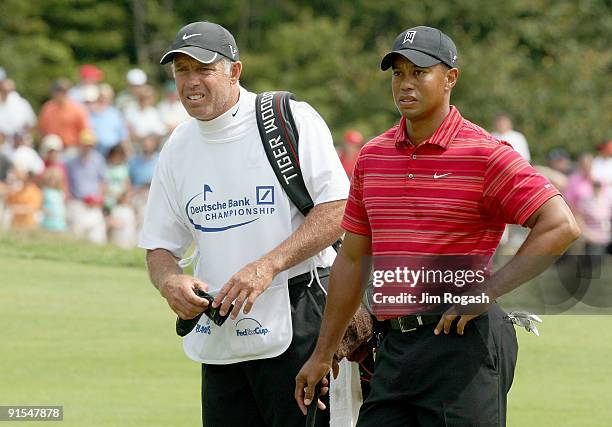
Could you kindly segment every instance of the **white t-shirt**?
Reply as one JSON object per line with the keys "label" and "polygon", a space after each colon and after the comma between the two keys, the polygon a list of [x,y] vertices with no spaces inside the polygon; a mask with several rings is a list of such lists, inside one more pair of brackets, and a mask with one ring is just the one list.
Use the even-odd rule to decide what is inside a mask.
{"label": "white t-shirt", "polygon": [[516,151],[527,161],[530,162],[531,158],[528,143],[526,139],[523,134],[514,130],[511,130],[503,134],[492,132],[492,136],[498,139],[508,142],[513,148]]}
{"label": "white t-shirt", "polygon": [[0,132],[10,136],[23,130],[27,127],[33,127],[36,123],[36,116],[29,102],[25,99],[21,97],[18,93],[13,91],[14,92],[9,93],[5,101],[0,103]]}
{"label": "white t-shirt", "polygon": [[[187,214],[187,201],[192,195],[180,193],[186,182],[204,185],[201,178],[202,172],[198,166],[197,153],[201,144],[241,144],[245,153],[253,153],[253,161],[269,165],[267,158],[261,156],[263,149],[255,118],[255,94],[241,88],[239,102],[225,113],[211,121],[200,121],[192,118],[177,127],[163,147],[151,186],[139,243],[140,247],[146,249],[163,248],[182,258],[193,241],[201,239],[201,232],[194,228]],[[306,186],[315,204],[346,199],[348,195],[349,183],[334,148],[331,134],[323,119],[308,103],[291,101],[291,106],[299,134],[299,156],[301,169]],[[314,257],[288,270],[289,278],[309,271],[312,261],[320,268],[332,265],[335,254],[332,248],[328,248]],[[291,204],[291,227],[293,233],[303,223],[304,218],[297,208]],[[218,158],[218,175],[223,176],[223,163],[232,162],[232,158]],[[205,248],[200,257],[207,257]],[[245,168],[256,166],[245,163]],[[256,244],[256,242],[245,242],[245,244]],[[220,248],[209,248],[212,252]]]}
{"label": "white t-shirt", "polygon": [[26,145],[21,145],[12,152],[11,160],[15,169],[34,173],[36,175],[41,174],[45,168],[44,162],[34,149]]}
{"label": "white t-shirt", "polygon": [[156,106],[160,116],[168,128],[173,129],[181,123],[189,119],[190,117],[180,101],[172,102],[167,101],[169,100],[163,100]]}
{"label": "white t-shirt", "polygon": [[149,135],[154,135],[161,136],[165,135],[167,131],[165,123],[155,107],[151,106],[141,109],[138,105],[125,110],[125,120],[136,138],[143,138]]}
{"label": "white t-shirt", "polygon": [[600,156],[598,156],[593,159],[592,164],[591,174],[593,179],[599,181],[605,185],[612,186],[612,157],[605,158]]}

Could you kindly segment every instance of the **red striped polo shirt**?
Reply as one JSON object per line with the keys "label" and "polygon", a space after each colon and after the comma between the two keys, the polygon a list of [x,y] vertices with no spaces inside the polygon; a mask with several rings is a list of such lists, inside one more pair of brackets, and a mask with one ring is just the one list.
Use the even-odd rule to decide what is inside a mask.
{"label": "red striped polo shirt", "polygon": [[506,223],[524,224],[532,214],[550,198],[559,194],[556,188],[506,143],[496,139],[480,127],[463,118],[455,107],[451,106],[450,112],[435,133],[427,140],[417,146],[412,145],[407,136],[404,116],[398,124],[370,141],[362,148],[355,168],[342,225],[348,232],[371,236],[373,255],[478,255],[491,256],[497,248]]}

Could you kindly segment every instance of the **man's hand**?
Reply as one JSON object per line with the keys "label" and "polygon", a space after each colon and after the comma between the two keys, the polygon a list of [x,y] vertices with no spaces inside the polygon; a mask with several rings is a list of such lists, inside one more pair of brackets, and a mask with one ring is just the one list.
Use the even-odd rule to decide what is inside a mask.
{"label": "man's hand", "polygon": [[[338,375],[338,364],[335,362],[331,363],[321,361],[314,353],[301,369],[295,379],[296,385],[294,397],[300,409],[305,416],[307,414],[308,408],[313,399],[316,385],[321,382],[320,396],[328,393],[329,389],[329,385],[326,376],[331,368],[334,372],[334,379]],[[327,407],[318,399],[317,404],[319,409],[323,410]]]}
{"label": "man's hand", "polygon": [[160,292],[167,301],[170,307],[181,319],[186,320],[194,318],[208,307],[208,301],[195,295],[194,289],[198,288],[207,291],[209,286],[195,277],[181,274],[170,274],[160,286]]}
{"label": "man's hand", "polygon": [[220,314],[225,316],[233,302],[234,306],[230,316],[235,320],[239,314],[241,308],[246,301],[244,308],[244,314],[249,313],[255,300],[269,287],[275,275],[275,272],[271,264],[262,258],[247,265],[232,276],[217,294],[213,303],[213,307],[221,307]]}
{"label": "man's hand", "polygon": [[342,230],[340,224],[346,200],[339,200],[316,204],[305,218],[303,224],[285,240],[269,252],[257,260],[245,266],[231,277],[216,296],[213,307],[220,307],[220,314],[225,316],[233,302],[234,308],[231,314],[232,319],[236,319],[243,305],[245,314],[249,313],[255,300],[270,286],[275,275],[290,268],[311,257],[329,246],[341,236]]}
{"label": "man's hand", "polygon": [[445,311],[434,330],[434,334],[439,335],[443,330],[446,335],[450,333],[452,324],[458,317],[457,327],[457,333],[463,336],[465,327],[467,323],[488,310],[496,299],[487,291],[471,291],[473,292],[461,294],[464,296],[475,295],[473,296],[482,297],[487,296],[489,302],[477,304],[471,304],[463,305],[455,304]]}
{"label": "man's hand", "polygon": [[462,306],[454,305],[445,312],[435,329],[434,334],[439,335],[443,329],[447,335],[450,331],[452,322],[459,317],[457,332],[462,335],[466,324],[480,314],[486,311],[494,300],[512,291],[522,284],[535,277],[551,265],[557,257],[564,253],[571,243],[580,236],[580,230],[569,208],[561,196],[551,198],[532,214],[524,224],[531,229],[527,238],[511,260],[488,279],[485,294],[489,296],[490,304],[482,304]]}

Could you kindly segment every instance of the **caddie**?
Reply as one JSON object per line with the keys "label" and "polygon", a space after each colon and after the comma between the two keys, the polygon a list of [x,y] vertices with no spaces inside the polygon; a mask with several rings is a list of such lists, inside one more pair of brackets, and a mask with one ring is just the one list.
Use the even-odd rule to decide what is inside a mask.
{"label": "caddie", "polygon": [[[139,246],[147,250],[147,263],[151,280],[180,319],[192,319],[209,306],[207,300],[196,296],[193,289],[199,288],[215,296],[214,306],[224,315],[233,307],[226,322],[219,327],[204,315],[184,340],[184,350],[188,357],[202,364],[202,419],[206,427],[229,426],[296,426],[304,424],[305,419],[291,396],[297,372],[314,348],[324,305],[328,270],[336,256],[330,246],[342,233],[340,223],[348,192],[348,181],[335,151],[330,131],[318,113],[308,103],[291,101],[291,108],[299,136],[299,167],[315,206],[305,218],[287,197],[266,156],[256,122],[255,95],[239,85],[243,66],[234,36],[222,26],[209,22],[194,22],[180,29],[171,47],[161,58],[161,64],[171,63],[179,97],[191,118],[175,129],[162,149],[150,191]],[[193,243],[196,247],[194,276],[185,275],[178,262]],[[329,410],[317,416],[317,425],[329,425]],[[282,152],[277,152],[280,161],[285,161]]]}

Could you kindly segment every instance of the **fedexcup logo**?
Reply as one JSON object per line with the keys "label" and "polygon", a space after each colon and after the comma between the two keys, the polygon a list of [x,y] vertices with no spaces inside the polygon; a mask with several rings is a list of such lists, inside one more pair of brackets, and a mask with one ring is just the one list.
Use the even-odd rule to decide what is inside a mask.
{"label": "fedexcup logo", "polygon": [[204,334],[211,335],[211,330],[210,319],[207,318],[207,323],[204,325],[199,324],[199,322],[196,326],[195,331],[196,335],[198,333]]}
{"label": "fedexcup logo", "polygon": [[243,318],[236,323],[236,337],[245,337],[259,335],[266,336],[270,331],[269,329],[264,327],[260,322],[253,318]]}

